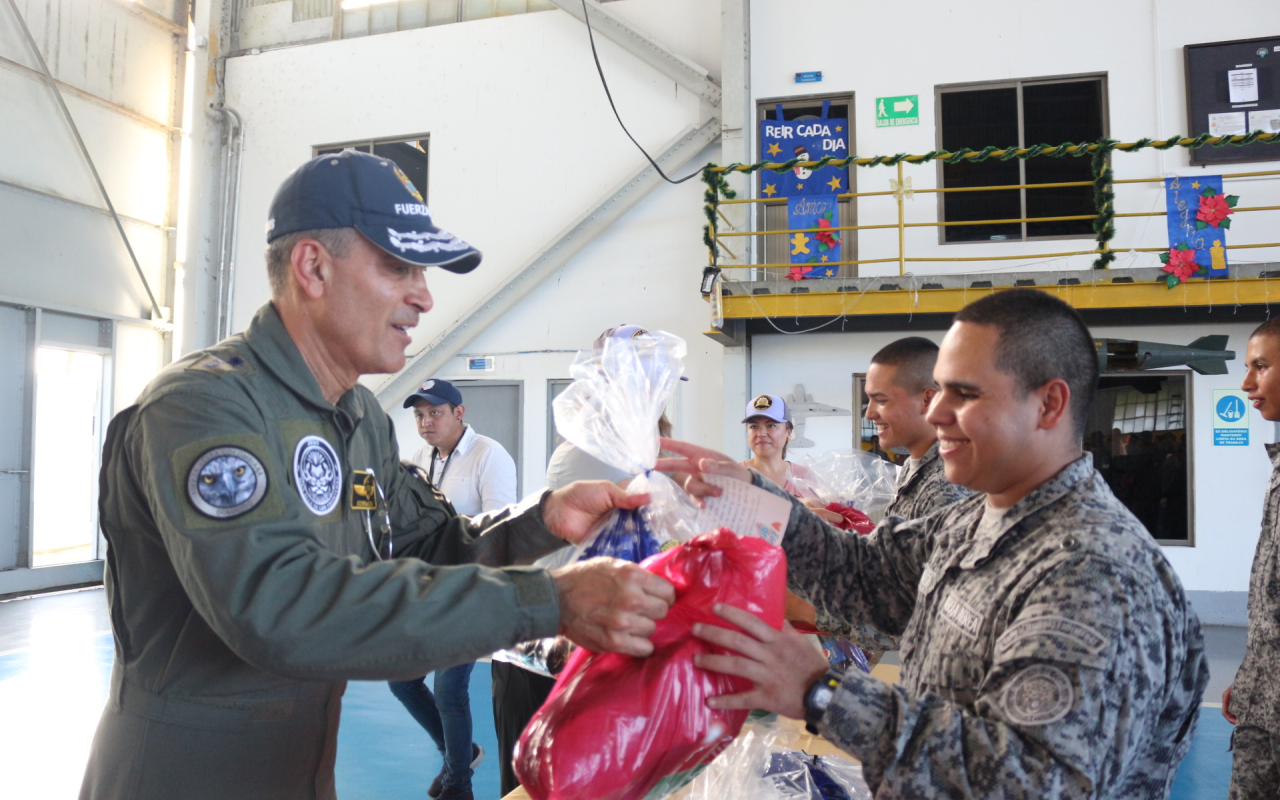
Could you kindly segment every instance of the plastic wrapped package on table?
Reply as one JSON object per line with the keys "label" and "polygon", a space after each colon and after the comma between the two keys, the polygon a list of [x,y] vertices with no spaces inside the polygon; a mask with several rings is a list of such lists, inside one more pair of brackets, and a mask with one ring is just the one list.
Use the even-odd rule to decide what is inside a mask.
{"label": "plastic wrapped package on table", "polygon": [[[863,779],[859,763],[823,738],[807,733],[800,722],[757,712],[751,716],[731,745],[686,785],[669,795],[666,800],[870,800],[871,794]],[[520,786],[503,800],[531,800],[530,795]],[[660,785],[647,796],[651,800],[664,788]]]}
{"label": "plastic wrapped package on table", "polygon": [[675,585],[676,600],[651,637],[655,650],[648,659],[576,649],[548,699],[527,726],[515,751],[514,766],[521,783],[534,800],[638,800],[668,795],[732,742],[748,716],[746,711],[714,710],[706,705],[708,697],[750,690],[751,681],[694,667],[694,654],[724,651],[692,636],[691,627],[697,622],[733,627],[713,613],[714,604],[723,603],[750,611],[775,628],[782,626],[786,567],[782,549],[759,538],[740,537],[723,527],[643,562],[642,566]]}

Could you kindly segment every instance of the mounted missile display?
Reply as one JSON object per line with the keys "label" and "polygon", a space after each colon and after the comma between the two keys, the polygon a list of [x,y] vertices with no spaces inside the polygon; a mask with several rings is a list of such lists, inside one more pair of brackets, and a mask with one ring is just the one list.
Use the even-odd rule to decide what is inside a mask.
{"label": "mounted missile display", "polygon": [[1116,339],[1094,339],[1100,371],[1147,370],[1185,366],[1202,375],[1222,375],[1228,372],[1226,361],[1235,359],[1235,351],[1226,350],[1228,335],[1209,335],[1200,338],[1185,346],[1163,343]]}

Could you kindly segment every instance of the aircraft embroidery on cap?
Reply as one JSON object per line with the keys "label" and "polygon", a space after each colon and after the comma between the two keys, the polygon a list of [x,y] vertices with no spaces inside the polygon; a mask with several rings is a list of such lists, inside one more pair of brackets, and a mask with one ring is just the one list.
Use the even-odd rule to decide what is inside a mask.
{"label": "aircraft embroidery on cap", "polygon": [[768,409],[773,405],[773,401],[771,397],[767,395],[758,396],[753,403],[753,407],[758,410],[764,410]]}
{"label": "aircraft embroidery on cap", "polygon": [[393,171],[396,176],[412,196],[420,203],[425,202],[420,193],[407,176],[398,166],[393,164]]}

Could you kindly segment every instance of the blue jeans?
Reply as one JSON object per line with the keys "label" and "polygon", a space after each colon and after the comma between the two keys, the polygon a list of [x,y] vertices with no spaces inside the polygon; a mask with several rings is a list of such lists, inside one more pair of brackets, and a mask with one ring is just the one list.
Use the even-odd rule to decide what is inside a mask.
{"label": "blue jeans", "polygon": [[390,690],[428,734],[442,753],[445,766],[445,785],[470,789],[472,772],[470,764],[473,758],[472,745],[472,723],[469,701],[469,683],[474,661],[435,672],[435,696],[426,686],[424,677],[409,681],[389,682]]}

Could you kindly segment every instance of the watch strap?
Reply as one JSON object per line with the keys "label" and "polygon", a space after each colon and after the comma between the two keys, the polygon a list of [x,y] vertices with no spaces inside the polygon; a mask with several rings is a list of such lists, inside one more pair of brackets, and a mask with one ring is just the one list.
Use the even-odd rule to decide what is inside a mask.
{"label": "watch strap", "polygon": [[817,726],[821,721],[826,712],[832,695],[839,686],[843,677],[842,673],[832,669],[810,685],[805,697],[805,716],[806,730],[812,734],[818,735]]}

